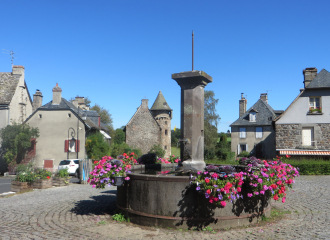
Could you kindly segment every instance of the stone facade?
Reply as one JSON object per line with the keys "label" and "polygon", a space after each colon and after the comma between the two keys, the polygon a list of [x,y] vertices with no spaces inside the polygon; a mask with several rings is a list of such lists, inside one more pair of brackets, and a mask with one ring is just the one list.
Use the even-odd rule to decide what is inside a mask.
{"label": "stone facade", "polygon": [[[325,150],[330,149],[330,141],[329,143],[330,135],[330,124],[326,123],[312,123],[308,124],[276,124],[276,149],[310,149]],[[313,129],[314,143],[310,146],[302,146],[302,130],[305,126]]]}
{"label": "stone facade", "polygon": [[151,114],[148,107],[148,99],[142,99],[142,103],[132,118],[126,126],[126,142],[130,147],[135,148],[141,149],[142,154],[146,154],[154,144],[160,144],[161,135],[161,129],[159,125]]}
{"label": "stone facade", "polygon": [[160,91],[151,109],[149,111],[148,104],[148,100],[143,98],[141,105],[128,123],[125,128],[126,136],[126,142],[130,147],[135,148],[141,149],[143,155],[144,154],[148,153],[152,146],[156,144],[160,144],[165,151],[165,158],[168,158],[171,154],[171,129],[172,109],[168,105],[164,97]]}

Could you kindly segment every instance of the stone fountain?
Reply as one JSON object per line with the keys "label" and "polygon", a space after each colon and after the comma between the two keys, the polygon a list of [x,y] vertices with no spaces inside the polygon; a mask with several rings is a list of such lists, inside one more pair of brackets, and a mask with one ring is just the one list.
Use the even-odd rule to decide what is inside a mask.
{"label": "stone fountain", "polygon": [[[221,228],[234,227],[248,225],[258,220],[261,214],[270,215],[270,206],[267,200],[248,199],[246,190],[249,186],[244,187],[242,191],[244,199],[237,200],[234,204],[228,204],[223,208],[218,208],[208,202],[204,195],[199,193],[195,190],[196,186],[190,186],[190,176],[163,175],[165,174],[152,175],[135,173],[129,174],[130,180],[126,182],[124,186],[117,188],[117,209],[122,212],[128,217],[132,223],[149,226],[189,229],[195,228],[201,229],[206,226],[210,226],[214,228]],[[180,154],[183,161],[182,171],[190,174],[205,169],[204,154],[204,88],[208,83],[212,82],[212,77],[202,71],[196,70],[172,74],[172,78],[181,86],[181,150]]]}

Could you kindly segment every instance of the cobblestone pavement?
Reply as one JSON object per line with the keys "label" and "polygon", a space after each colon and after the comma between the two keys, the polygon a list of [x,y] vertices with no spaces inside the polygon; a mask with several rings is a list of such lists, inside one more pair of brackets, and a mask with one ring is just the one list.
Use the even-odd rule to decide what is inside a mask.
{"label": "cobblestone pavement", "polygon": [[68,186],[35,191],[0,199],[0,239],[330,239],[330,176],[302,176],[297,179],[292,192],[290,190],[285,205],[280,202],[273,205],[283,210],[289,210],[292,214],[287,214],[285,218],[279,222],[262,226],[218,231],[216,233],[173,230],[154,228],[146,228],[131,224],[121,224],[110,220],[110,214],[114,214],[117,188],[113,187],[102,190],[93,189],[89,186],[75,184]]}

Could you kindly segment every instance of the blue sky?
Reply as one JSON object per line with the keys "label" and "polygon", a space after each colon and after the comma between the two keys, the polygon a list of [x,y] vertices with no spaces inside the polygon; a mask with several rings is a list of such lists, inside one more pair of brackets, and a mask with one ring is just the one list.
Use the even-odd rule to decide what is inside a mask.
{"label": "blue sky", "polygon": [[[242,92],[247,98],[249,109],[259,98],[261,93],[268,92],[269,104],[276,110],[285,110],[298,94],[303,85],[302,70],[307,67],[316,67],[319,71],[324,68],[330,70],[329,28],[330,18],[330,1],[291,1],[237,0],[233,1],[217,0],[200,1],[190,0],[177,1],[139,0],[65,0],[50,1],[34,0],[10,1],[0,0],[0,49],[14,50],[16,59],[13,64],[25,66],[25,78],[32,98],[36,89],[40,89],[44,97],[43,104],[52,100],[52,88],[58,83],[62,90],[62,97],[69,99],[79,95],[90,98],[93,104],[97,103],[107,109],[112,114],[114,129],[126,125],[141,103],[141,99],[147,98],[151,107],[160,89],[173,111],[172,128],[180,126],[180,88],[175,81],[171,79],[171,74],[191,70],[191,31],[195,31],[195,69],[204,71],[213,77],[213,82],[204,89],[213,91],[219,100],[217,111],[221,118],[218,131],[228,131],[230,124],[238,118],[238,102]],[[0,72],[11,72],[11,63],[9,54],[0,53]]]}

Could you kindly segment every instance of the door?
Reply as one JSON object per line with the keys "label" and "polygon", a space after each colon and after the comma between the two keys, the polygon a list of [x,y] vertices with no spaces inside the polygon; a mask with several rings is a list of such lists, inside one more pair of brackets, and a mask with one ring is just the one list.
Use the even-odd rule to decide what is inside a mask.
{"label": "door", "polygon": [[313,133],[313,131],[314,133],[313,128],[303,128],[302,131],[302,145],[305,146],[310,146],[314,145],[312,144],[314,140],[313,138],[314,138]]}

